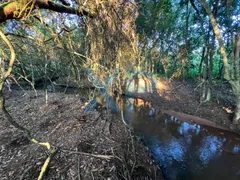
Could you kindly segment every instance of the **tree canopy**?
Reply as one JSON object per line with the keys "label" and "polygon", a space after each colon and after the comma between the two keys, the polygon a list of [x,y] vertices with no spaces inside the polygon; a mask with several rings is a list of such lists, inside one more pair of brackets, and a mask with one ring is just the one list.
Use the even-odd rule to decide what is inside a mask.
{"label": "tree canopy", "polygon": [[[170,78],[187,78],[198,79],[201,83],[202,92],[201,101],[206,102],[211,101],[212,91],[212,85],[214,80],[228,81],[231,85],[236,98],[237,108],[240,104],[239,43],[240,16],[239,11],[240,5],[238,0],[223,1],[219,0],[181,0],[127,1],[120,1],[116,0],[106,1],[91,0],[87,1],[73,1],[61,0],[57,1],[43,0],[10,0],[0,2],[0,28],[10,41],[16,54],[16,59],[13,72],[18,79],[24,79],[31,83],[33,87],[40,81],[44,79],[53,82],[56,77],[74,77],[78,83],[85,68],[91,68],[101,80],[110,76],[119,68],[119,79],[124,79],[127,73],[140,71]],[[1,41],[1,63],[5,68],[9,55],[9,46]],[[239,111],[236,109],[236,114],[234,122],[239,122]]]}
{"label": "tree canopy", "polygon": [[[59,79],[67,86],[71,83],[81,88],[82,79],[86,76],[91,83],[99,89],[105,88],[104,92],[117,92],[123,94],[127,77],[140,73],[150,76],[154,75],[161,78],[174,79],[192,79],[198,82],[197,88],[201,87],[200,104],[212,101],[213,93],[213,83],[227,83],[231,86],[235,99],[235,108],[233,123],[240,124],[240,0],[232,0],[146,0],[87,0],[1,0],[0,5],[0,53],[0,64],[1,68],[0,85],[0,107],[10,123],[27,134],[28,139],[32,142],[44,146],[49,150],[50,154],[43,167],[47,166],[54,151],[48,143],[41,143],[34,139],[29,131],[16,122],[5,108],[5,100],[3,94],[3,88],[10,76],[17,83],[30,84],[33,89],[38,86],[42,86],[45,90],[57,84]],[[45,170],[39,175],[41,179]]]}

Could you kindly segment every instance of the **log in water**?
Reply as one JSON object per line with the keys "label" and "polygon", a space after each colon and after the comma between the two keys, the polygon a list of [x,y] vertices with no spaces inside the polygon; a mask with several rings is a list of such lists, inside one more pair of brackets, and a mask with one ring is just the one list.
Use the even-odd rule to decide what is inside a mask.
{"label": "log in water", "polygon": [[240,136],[231,132],[201,125],[180,120],[173,116],[158,112],[152,107],[150,102],[146,102],[140,99],[127,98],[125,101],[126,103],[123,110],[123,116],[127,123],[134,128],[151,152],[155,159],[162,167],[167,179],[173,180],[178,179],[185,180],[216,179],[223,180],[227,179],[236,180],[240,180]]}

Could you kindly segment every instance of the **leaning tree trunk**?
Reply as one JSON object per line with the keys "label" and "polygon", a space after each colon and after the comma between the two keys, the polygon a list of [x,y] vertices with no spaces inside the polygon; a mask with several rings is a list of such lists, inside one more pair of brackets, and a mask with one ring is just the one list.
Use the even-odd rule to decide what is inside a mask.
{"label": "leaning tree trunk", "polygon": [[220,53],[222,57],[223,61],[224,69],[224,78],[230,83],[234,93],[236,100],[236,104],[235,113],[233,119],[233,123],[235,124],[239,124],[240,122],[240,33],[233,37],[233,48],[232,52],[230,68],[229,67],[229,61],[226,52],[222,37],[218,25],[214,16],[209,6],[206,2],[205,0],[199,0],[199,1],[206,11],[209,17],[215,34],[218,41]]}

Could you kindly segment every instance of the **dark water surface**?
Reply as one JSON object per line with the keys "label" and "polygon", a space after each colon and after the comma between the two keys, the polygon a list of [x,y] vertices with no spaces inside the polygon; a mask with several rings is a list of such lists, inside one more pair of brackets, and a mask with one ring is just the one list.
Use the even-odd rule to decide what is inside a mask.
{"label": "dark water surface", "polygon": [[152,153],[155,159],[162,167],[165,175],[168,179],[173,180],[177,179],[186,180],[240,180],[240,136],[226,131],[223,131],[208,127],[204,127],[196,124],[191,124],[179,120],[172,116],[171,116],[157,112],[152,106],[150,102],[147,102],[140,99],[126,98],[124,103],[123,114],[125,122],[132,126],[146,144],[146,145]]}
{"label": "dark water surface", "polygon": [[[174,117],[156,111],[152,106],[151,102],[144,101],[140,99],[136,99],[124,97],[120,99],[120,103],[118,99],[117,102],[119,109],[123,109],[123,118],[125,122],[134,128],[136,132],[152,153],[155,160],[160,164],[167,179],[172,180],[240,180],[240,136],[229,132],[195,124],[191,124],[179,120]],[[87,100],[91,95],[91,90],[81,91],[75,92],[74,88],[74,93],[85,95]],[[109,104],[109,108],[113,107],[115,111],[117,107],[112,105],[116,102],[111,98]],[[100,95],[95,96],[97,102],[100,102],[102,98],[100,92]],[[66,93],[73,93],[71,88],[67,89]]]}

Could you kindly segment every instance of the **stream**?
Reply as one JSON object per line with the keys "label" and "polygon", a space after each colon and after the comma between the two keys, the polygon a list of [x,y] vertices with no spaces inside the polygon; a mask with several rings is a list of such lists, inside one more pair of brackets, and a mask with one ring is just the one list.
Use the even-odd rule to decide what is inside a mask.
{"label": "stream", "polygon": [[[121,98],[120,102],[108,95],[107,98],[110,103],[107,103],[110,111],[121,114],[123,120],[134,129],[137,135],[144,143],[157,163],[161,166],[166,179],[171,180],[203,180],[213,180],[217,179],[222,180],[228,179],[235,180],[240,180],[240,136],[230,132],[196,124],[192,124],[180,120],[174,117],[160,112],[155,109],[150,102],[125,96]],[[89,102],[89,111],[91,108],[93,103],[100,102],[96,99],[101,98],[101,93]],[[91,90],[87,91],[77,93],[87,95]],[[73,93],[70,88],[68,93]]]}
{"label": "stream", "polygon": [[151,102],[147,102],[140,99],[125,98],[124,102],[123,115],[124,119],[127,124],[134,128],[135,131],[148,148],[156,162],[160,164],[167,179],[172,180],[178,179],[185,180],[196,180],[204,179],[206,180],[215,179],[226,180],[224,179],[239,180],[240,178],[240,137],[237,135],[230,132],[202,126],[181,121],[172,116],[164,114],[158,112],[152,107]]}

